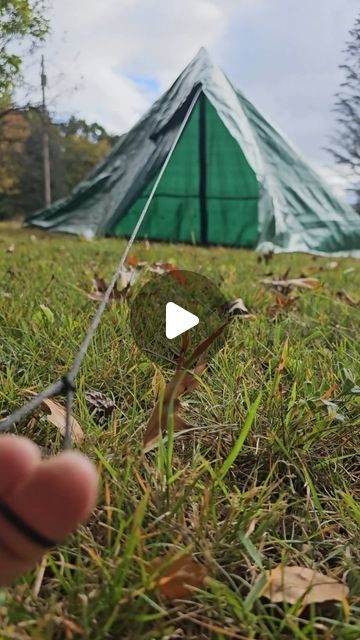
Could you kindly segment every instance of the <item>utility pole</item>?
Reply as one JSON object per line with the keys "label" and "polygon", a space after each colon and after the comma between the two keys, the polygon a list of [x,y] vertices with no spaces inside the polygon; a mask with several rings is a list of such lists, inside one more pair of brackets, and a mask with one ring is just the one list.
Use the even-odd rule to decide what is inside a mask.
{"label": "utility pole", "polygon": [[47,208],[51,203],[51,185],[50,162],[49,144],[48,125],[48,116],[46,106],[46,98],[45,91],[47,83],[47,77],[45,71],[44,55],[42,55],[41,64],[41,77],[42,99],[42,114],[43,134],[42,138],[43,156],[43,165],[44,187],[44,203]]}

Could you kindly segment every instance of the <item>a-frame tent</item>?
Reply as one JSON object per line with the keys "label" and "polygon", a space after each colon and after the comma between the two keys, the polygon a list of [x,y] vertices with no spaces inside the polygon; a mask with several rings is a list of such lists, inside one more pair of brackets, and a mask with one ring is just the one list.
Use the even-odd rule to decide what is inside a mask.
{"label": "a-frame tent", "polygon": [[214,65],[205,49],[201,49],[171,87],[130,131],[122,137],[102,163],[68,197],[29,217],[26,223],[50,230],[90,236],[129,236],[167,159],[168,163],[159,183],[138,236],[168,241],[255,247],[262,250],[293,251],[360,256],[360,218],[351,207],[335,197],[329,188],[283,137],[232,84],[221,70]]}

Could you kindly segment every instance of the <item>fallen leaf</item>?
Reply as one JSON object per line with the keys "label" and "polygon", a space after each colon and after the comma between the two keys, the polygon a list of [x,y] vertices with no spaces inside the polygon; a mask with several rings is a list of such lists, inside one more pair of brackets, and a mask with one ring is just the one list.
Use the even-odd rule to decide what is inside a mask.
{"label": "fallen leaf", "polygon": [[[46,415],[48,421],[56,427],[63,436],[65,435],[66,421],[66,409],[61,405],[53,400],[49,399],[45,399],[42,404],[43,405],[50,410],[50,413]],[[76,444],[81,444],[84,439],[84,434],[78,422],[72,417],[71,433],[73,439]]]}
{"label": "fallen leaf", "polygon": [[6,252],[9,253],[14,253],[16,248],[15,244],[12,244],[8,246]]}
{"label": "fallen leaf", "polygon": [[182,343],[181,350],[178,357],[176,369],[178,370],[183,368],[185,359],[187,354],[190,342],[190,340],[188,332],[187,331],[181,335],[181,341]]}
{"label": "fallen leaf", "polygon": [[[108,288],[106,281],[102,278],[96,275],[95,274],[93,281],[95,291],[88,293],[87,296],[90,300],[103,301],[104,295]],[[123,288],[119,291],[116,284],[112,291],[110,296],[110,300],[118,301],[124,298],[128,292],[129,288],[132,284],[131,277],[127,279],[127,283],[122,282]]]}
{"label": "fallen leaf", "polygon": [[149,267],[150,271],[159,275],[169,274],[181,284],[184,285],[188,282],[186,277],[182,270],[181,270],[176,266],[172,263],[168,262],[156,262],[155,264]]}
{"label": "fallen leaf", "polygon": [[331,261],[327,263],[326,266],[328,269],[332,270],[337,268],[339,263],[336,261]]}
{"label": "fallen leaf", "polygon": [[261,280],[261,283],[266,286],[268,286],[282,290],[283,292],[290,291],[292,287],[301,289],[310,290],[316,289],[320,287],[321,283],[318,279],[309,277],[303,278],[295,278],[287,280],[280,279],[278,280]]}
{"label": "fallen leaf", "polygon": [[325,391],[321,397],[322,400],[327,400],[337,391],[337,387],[336,386],[332,386],[326,391]]}
{"label": "fallen leaf", "polygon": [[342,301],[346,303],[351,307],[360,308],[360,301],[357,301],[344,290],[343,290],[336,292],[337,297]]}
{"label": "fallen leaf", "polygon": [[[127,269],[123,268],[121,272],[121,277],[120,275],[122,291],[119,293],[128,293],[129,288],[133,285],[137,278],[139,274],[138,270],[134,269]],[[139,263],[139,267],[140,269],[140,264],[143,265],[147,263]]]}
{"label": "fallen leaf", "polygon": [[294,306],[296,302],[299,298],[298,296],[285,295],[277,290],[275,293],[275,303],[271,305],[268,309],[267,314],[271,317],[273,317],[280,313],[287,312]]}
{"label": "fallen leaf", "polygon": [[177,269],[174,269],[169,272],[169,275],[174,279],[180,284],[183,285],[187,285],[188,283],[188,279],[182,271]]}
{"label": "fallen leaf", "polygon": [[155,400],[159,397],[160,393],[164,391],[166,386],[165,380],[163,375],[161,371],[158,367],[155,367],[155,371],[152,380],[151,385],[153,393]]}
{"label": "fallen leaf", "polygon": [[224,310],[231,316],[240,315],[245,318],[255,317],[249,311],[246,306],[242,298],[238,298],[226,303],[224,306]]}
{"label": "fallen leaf", "polygon": [[162,596],[169,600],[180,598],[185,598],[193,595],[194,589],[203,589],[208,572],[205,566],[195,561],[190,554],[188,554],[172,561],[170,554],[155,561],[152,565],[152,569],[156,571],[159,575],[153,582],[152,586],[158,589]]}
{"label": "fallen leaf", "polygon": [[138,259],[134,256],[128,256],[127,261],[127,263],[131,266],[135,268],[138,267],[139,263]]}
{"label": "fallen leaf", "polygon": [[281,602],[287,602],[294,605],[301,598],[303,605],[319,603],[331,600],[335,600],[342,601],[347,597],[349,590],[346,585],[333,578],[305,567],[297,566],[287,566],[279,565],[274,569],[267,573],[267,582],[263,591],[262,595],[268,598],[274,603]]}
{"label": "fallen leaf", "polygon": [[[172,270],[176,267],[170,263],[165,263],[157,262],[149,266],[149,271],[153,273],[158,273],[156,274],[162,275],[170,270]],[[165,267],[169,266],[171,268],[170,269]]]}
{"label": "fallen leaf", "polygon": [[140,261],[134,256],[129,256],[127,259],[127,261],[128,265],[135,269],[142,269],[148,265],[148,262],[144,261]]}
{"label": "fallen leaf", "polygon": [[155,263],[154,267],[165,272],[170,272],[178,269],[175,265],[169,262],[159,262]]}
{"label": "fallen leaf", "polygon": [[113,412],[115,407],[113,400],[107,397],[102,393],[96,390],[90,390],[85,393],[86,400],[91,412],[91,416],[100,424],[106,422]]}
{"label": "fallen leaf", "polygon": [[329,416],[333,419],[335,419],[341,422],[345,422],[346,420],[346,416],[341,413],[340,412],[337,404],[336,403],[326,399],[321,399],[322,404],[326,406],[328,413]]}
{"label": "fallen leaf", "polygon": [[[147,448],[151,444],[157,440],[160,431],[161,429],[161,433],[166,433],[170,416],[170,408],[171,406],[170,401],[165,401],[165,398],[163,403],[157,402],[148,423],[144,440],[144,448]],[[177,414],[181,408],[180,400],[176,398],[173,403],[173,419],[174,423],[173,426],[174,432],[178,432],[190,427],[182,417]]]}
{"label": "fallen leaf", "polygon": [[207,367],[206,355],[205,353],[200,356],[197,364],[193,370],[187,372],[179,386],[178,391],[179,395],[191,392],[200,387],[200,383],[198,378],[200,377]]}

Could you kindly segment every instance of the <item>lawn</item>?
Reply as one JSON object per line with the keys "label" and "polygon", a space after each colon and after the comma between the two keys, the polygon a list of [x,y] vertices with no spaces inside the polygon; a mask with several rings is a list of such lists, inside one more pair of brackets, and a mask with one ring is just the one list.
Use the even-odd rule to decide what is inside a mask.
{"label": "lawn", "polygon": [[[166,261],[205,275],[219,285],[228,300],[241,297],[253,316],[234,318],[225,347],[211,362],[197,389],[183,398],[186,421],[193,426],[185,433],[176,434],[173,448],[166,439],[147,453],[143,451],[143,437],[159,388],[170,374],[159,370],[136,348],[129,329],[127,300],[111,302],[78,376],[74,414],[86,435],[81,447],[98,465],[100,477],[99,503],[94,517],[62,546],[47,555],[42,565],[19,581],[12,589],[0,591],[0,638],[51,640],[87,638],[94,640],[220,639],[297,640],[360,639],[360,378],[360,306],[360,262],[348,259],[316,258],[306,255],[280,255],[265,264],[251,251],[138,242],[130,254],[145,262]],[[2,224],[0,228],[0,418],[67,371],[98,304],[88,297],[95,273],[109,281],[125,242],[114,239],[88,241]],[[311,605],[274,603],[262,595],[265,573],[279,564],[306,566],[347,584],[350,590],[346,600]],[[188,555],[207,569],[206,581],[190,595],[168,600],[162,590],[154,561],[167,554]],[[18,426],[16,432],[30,436],[48,456],[61,450],[61,437],[42,411]],[[260,282],[288,276],[317,278],[321,286],[307,290],[295,288],[280,295]],[[94,409],[85,397],[90,390],[99,391],[116,405],[110,416]],[[238,435],[250,424],[249,432],[243,444]],[[137,282],[147,277],[145,268]]]}

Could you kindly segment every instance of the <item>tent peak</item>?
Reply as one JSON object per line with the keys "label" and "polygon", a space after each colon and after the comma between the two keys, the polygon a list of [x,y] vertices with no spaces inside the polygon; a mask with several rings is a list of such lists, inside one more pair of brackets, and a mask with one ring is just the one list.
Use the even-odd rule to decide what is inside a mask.
{"label": "tent peak", "polygon": [[201,46],[194,58],[194,60],[199,60],[206,61],[210,63],[212,63],[212,60],[209,51],[203,46]]}
{"label": "tent peak", "polygon": [[203,46],[201,46],[198,51],[197,55],[205,55],[209,57],[211,57],[210,56],[209,52],[207,48]]}

